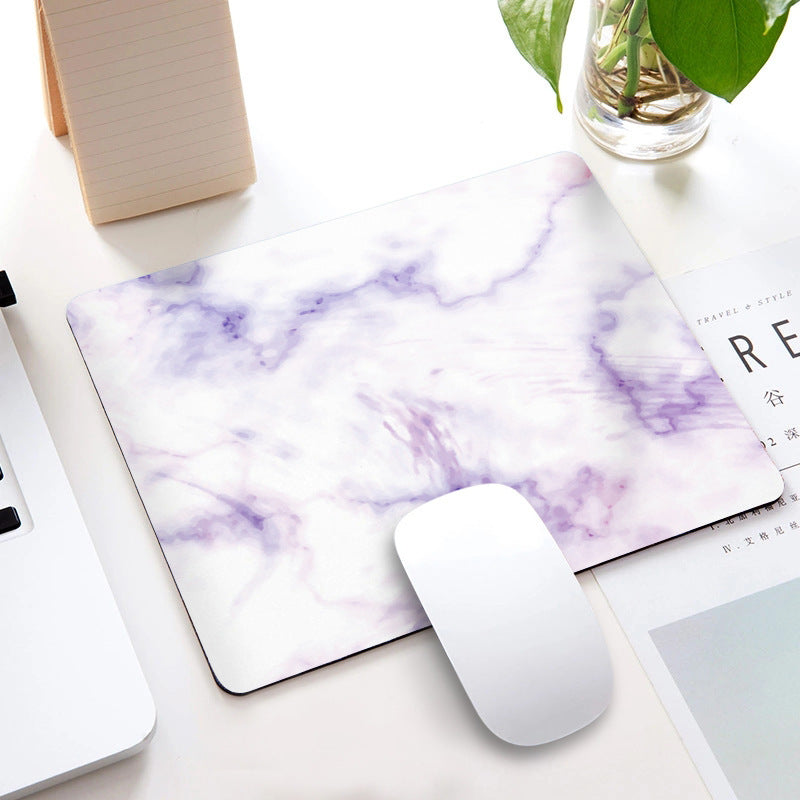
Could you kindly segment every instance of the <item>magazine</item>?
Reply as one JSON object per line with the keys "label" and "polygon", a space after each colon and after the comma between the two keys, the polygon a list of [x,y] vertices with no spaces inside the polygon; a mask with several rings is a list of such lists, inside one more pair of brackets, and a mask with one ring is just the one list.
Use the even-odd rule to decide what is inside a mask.
{"label": "magazine", "polygon": [[[800,748],[800,646],[796,632],[800,615],[800,270],[800,240],[795,240],[667,280],[667,290],[784,477],[785,491],[775,503],[723,520],[712,526],[595,569],[594,573],[713,797],[749,800],[800,798],[800,771],[795,760]],[[702,481],[702,453],[688,468]]]}

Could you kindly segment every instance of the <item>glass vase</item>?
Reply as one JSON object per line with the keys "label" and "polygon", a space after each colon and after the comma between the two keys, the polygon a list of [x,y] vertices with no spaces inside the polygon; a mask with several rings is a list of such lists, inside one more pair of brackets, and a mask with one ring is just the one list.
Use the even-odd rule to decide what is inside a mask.
{"label": "glass vase", "polygon": [[674,156],[690,148],[700,140],[708,127],[711,108],[709,95],[697,87],[670,64],[652,39],[644,0],[591,0],[592,5],[583,74],[578,86],[575,109],[578,120],[591,138],[602,147],[615,154],[633,159],[650,160]]}

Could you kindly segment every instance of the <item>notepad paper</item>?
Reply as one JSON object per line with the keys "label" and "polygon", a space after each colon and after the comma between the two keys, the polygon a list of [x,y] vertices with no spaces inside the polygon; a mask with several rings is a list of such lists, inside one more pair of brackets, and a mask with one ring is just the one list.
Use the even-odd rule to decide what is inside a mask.
{"label": "notepad paper", "polygon": [[[137,215],[243,188],[255,180],[255,169],[227,0],[39,0],[44,72],[51,126],[58,135],[61,108],[75,156],[86,210],[94,224]],[[57,75],[58,93],[54,92],[52,77]]]}
{"label": "notepad paper", "polygon": [[584,569],[777,497],[783,485],[776,470],[590,173],[577,157],[561,154],[85,295],[69,306],[69,320],[217,681],[233,692],[245,692],[425,627],[426,619],[396,557],[391,535],[401,517],[421,503],[461,487],[490,482],[512,485],[532,503],[575,570]]}

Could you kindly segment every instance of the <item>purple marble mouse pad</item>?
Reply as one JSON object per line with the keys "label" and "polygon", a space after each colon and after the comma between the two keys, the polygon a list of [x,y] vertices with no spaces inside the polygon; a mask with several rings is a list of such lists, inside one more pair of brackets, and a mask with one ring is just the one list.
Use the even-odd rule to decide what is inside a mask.
{"label": "purple marble mouse pad", "polygon": [[416,505],[457,488],[489,481],[510,485],[530,499],[576,572],[777,498],[782,480],[582,160],[561,153],[242,249],[167,270],[81,296],[69,305],[68,318],[217,681],[230,692],[244,693],[420,629],[428,625],[393,550],[392,533],[398,520]]}

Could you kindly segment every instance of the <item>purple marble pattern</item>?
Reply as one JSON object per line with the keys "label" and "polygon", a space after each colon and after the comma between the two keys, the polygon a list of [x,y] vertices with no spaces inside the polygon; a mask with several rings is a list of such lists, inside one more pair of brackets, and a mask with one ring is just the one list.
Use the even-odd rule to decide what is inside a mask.
{"label": "purple marble pattern", "polygon": [[217,680],[231,691],[246,692],[421,628],[427,624],[392,549],[392,531],[400,517],[415,506],[451,490],[483,482],[505,483],[521,491],[535,507],[577,571],[769,500],[780,494],[780,478],[587,169],[576,156],[559,155],[485,176],[308,230],[101,290],[73,300],[68,317]]}

